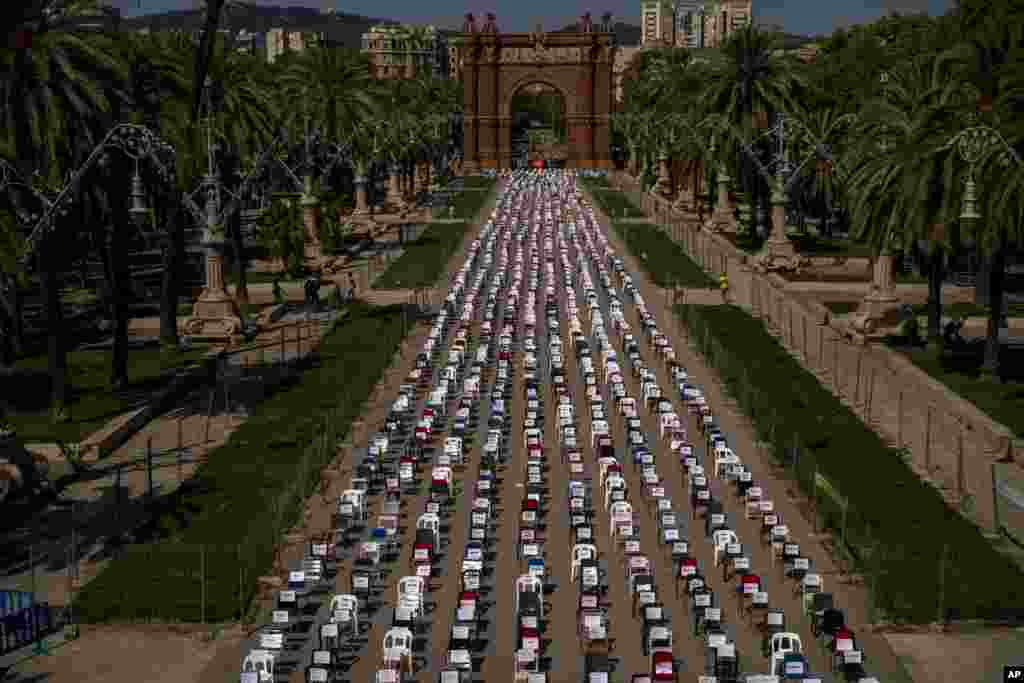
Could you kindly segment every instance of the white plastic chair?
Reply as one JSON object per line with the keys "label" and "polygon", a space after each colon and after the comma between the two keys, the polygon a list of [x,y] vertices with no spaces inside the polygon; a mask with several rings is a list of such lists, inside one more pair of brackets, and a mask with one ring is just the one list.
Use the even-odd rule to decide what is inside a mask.
{"label": "white plastic chair", "polygon": [[539,602],[541,611],[540,618],[543,619],[544,615],[544,594],[543,581],[535,575],[526,574],[518,577],[515,584],[515,597],[514,601],[515,607],[515,612],[519,613],[519,595],[522,593],[537,593],[540,598]]}
{"label": "white plastic chair", "polygon": [[570,563],[571,581],[575,582],[577,574],[581,565],[582,561],[590,559],[596,559],[598,556],[597,546],[593,544],[577,544],[573,546]]}

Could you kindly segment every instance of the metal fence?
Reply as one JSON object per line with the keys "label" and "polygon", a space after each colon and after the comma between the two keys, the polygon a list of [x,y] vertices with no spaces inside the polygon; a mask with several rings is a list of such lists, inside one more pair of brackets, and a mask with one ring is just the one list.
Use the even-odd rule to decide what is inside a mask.
{"label": "metal fence", "polygon": [[1002,533],[1006,534],[1018,544],[1024,546],[1024,474],[1019,466],[1014,464],[992,463],[992,482],[996,528]]}

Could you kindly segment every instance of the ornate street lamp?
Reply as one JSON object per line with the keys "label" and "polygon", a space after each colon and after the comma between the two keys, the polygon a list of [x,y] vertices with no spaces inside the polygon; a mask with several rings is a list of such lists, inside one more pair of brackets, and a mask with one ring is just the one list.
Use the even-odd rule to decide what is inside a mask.
{"label": "ornate street lamp", "polygon": [[150,209],[146,206],[144,190],[142,180],[137,167],[136,166],[132,179],[131,196],[131,205],[129,211],[132,221],[137,227],[141,228],[146,222],[151,213]]}
{"label": "ornate street lamp", "polygon": [[[943,148],[955,148],[958,154],[968,165],[960,218],[964,226],[971,226],[982,217],[977,207],[976,186],[974,174],[978,164],[989,154],[999,154],[998,163],[1005,168],[1015,162],[1019,168],[1024,169],[1024,162],[1014,149],[997,130],[982,124],[977,124],[957,133]],[[998,353],[987,350],[982,372],[992,377],[1000,377]],[[1006,323],[1005,312],[1000,321],[1002,327]],[[1007,303],[1004,296],[1003,307]]]}
{"label": "ornate street lamp", "polygon": [[163,141],[151,129],[135,124],[119,124],[108,132],[79,168],[74,171],[52,200],[23,180],[17,170],[7,162],[0,160],[0,191],[6,191],[13,187],[21,187],[33,194],[43,207],[42,215],[18,215],[24,221],[34,221],[26,241],[26,248],[21,256],[21,265],[27,268],[44,236],[54,229],[54,218],[59,215],[66,215],[75,190],[86,173],[102,160],[110,149],[118,149],[135,163],[135,171],[131,180],[130,195],[131,199],[130,212],[133,222],[141,227],[151,213],[145,202],[145,194],[138,166],[140,160],[147,159],[153,164],[164,181],[170,182],[174,167],[174,148]]}

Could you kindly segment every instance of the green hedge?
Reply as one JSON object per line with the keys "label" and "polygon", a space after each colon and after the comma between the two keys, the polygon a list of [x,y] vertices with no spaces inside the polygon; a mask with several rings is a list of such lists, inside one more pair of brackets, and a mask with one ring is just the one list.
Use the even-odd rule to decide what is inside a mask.
{"label": "green hedge", "polygon": [[595,202],[610,219],[614,220],[626,217],[637,218],[645,216],[644,212],[633,203],[623,192],[612,190],[595,185],[591,185],[589,191]]}
{"label": "green hedge", "polygon": [[[465,188],[473,188],[459,193],[450,204],[455,207],[454,218],[470,221],[475,220],[480,210],[491,196],[496,186],[496,179],[487,177],[466,177],[465,182]],[[448,218],[448,214],[446,209],[444,218]]]}
{"label": "green hedge", "polygon": [[462,243],[471,225],[464,223],[436,223],[429,226],[417,240],[404,246],[404,251],[373,284],[373,289],[399,289],[428,287],[433,286],[442,275],[449,260]]}
{"label": "green hedge", "polygon": [[612,226],[616,233],[622,238],[630,252],[637,258],[654,283],[664,288],[675,284],[688,288],[703,288],[715,286],[713,280],[704,272],[662,228],[650,223],[638,223],[613,221]]}
{"label": "green hedge", "polygon": [[[845,520],[846,551],[858,562],[873,587],[876,605],[889,620],[917,623],[931,622],[948,610],[956,610],[961,618],[984,618],[997,608],[1024,604],[1024,578],[1019,568],[992,548],[978,529],[946,506],[936,490],[916,477],[897,452],[887,446],[795,360],[765,329],[762,324],[734,306],[680,306],[677,311],[686,324],[691,340],[706,357],[745,414],[749,416],[776,459],[785,463],[806,495],[816,496],[818,516],[826,527],[842,532]],[[848,501],[844,517],[842,500]]]}
{"label": "green hedge", "polygon": [[[406,245],[402,254],[373,284],[373,289],[403,289],[433,286],[443,274],[449,261],[463,242],[483,206],[490,198],[496,183],[495,179],[474,176],[467,179],[467,187],[484,188],[460,192],[451,204],[455,208],[454,217],[467,222],[459,223],[437,223],[430,225],[416,241]],[[449,212],[445,209],[440,217],[447,218]]]}
{"label": "green hedge", "polygon": [[94,580],[83,587],[76,605],[84,622],[155,620],[224,622],[244,615],[256,589],[256,579],[271,571],[275,546],[298,520],[304,500],[316,490],[321,469],[333,458],[334,444],[346,434],[353,420],[361,413],[365,399],[393,357],[402,336],[403,317],[399,307],[376,308],[354,304],[348,317],[322,340],[319,365],[265,400],[224,445],[213,451],[180,493],[161,503],[152,525],[163,537],[149,544],[130,546]]}

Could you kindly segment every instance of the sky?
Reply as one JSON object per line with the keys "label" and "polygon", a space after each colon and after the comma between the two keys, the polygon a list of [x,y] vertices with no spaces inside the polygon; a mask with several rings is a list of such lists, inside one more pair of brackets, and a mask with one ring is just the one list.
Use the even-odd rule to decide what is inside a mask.
{"label": "sky", "polygon": [[[473,12],[479,16],[491,10],[497,15],[499,28],[504,31],[529,31],[539,22],[547,29],[559,28],[575,21],[583,13],[589,10],[596,20],[604,11],[611,11],[617,19],[639,25],[640,0],[603,0],[596,4],[591,0],[515,0],[488,0],[468,2],[464,0],[346,0],[340,4],[337,0],[248,0],[253,4],[318,7],[373,17],[413,23],[430,23],[446,28],[460,28],[464,12]],[[934,15],[942,14],[955,0],[753,0],[755,21],[782,25],[787,32],[803,35],[819,35],[831,33],[834,29],[852,24],[869,22],[893,11],[909,13],[924,12]],[[203,4],[201,0],[107,0],[129,17],[151,13],[192,8]]]}

